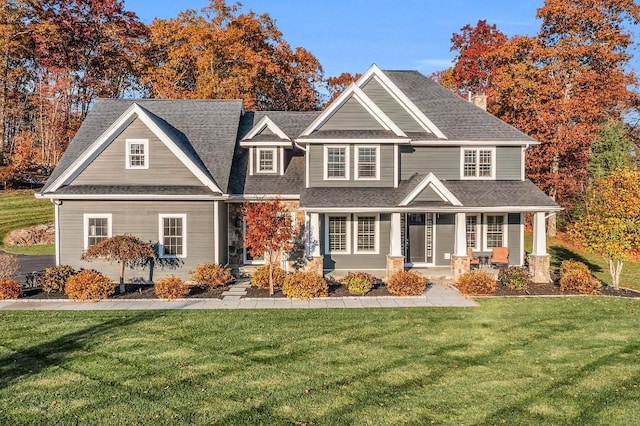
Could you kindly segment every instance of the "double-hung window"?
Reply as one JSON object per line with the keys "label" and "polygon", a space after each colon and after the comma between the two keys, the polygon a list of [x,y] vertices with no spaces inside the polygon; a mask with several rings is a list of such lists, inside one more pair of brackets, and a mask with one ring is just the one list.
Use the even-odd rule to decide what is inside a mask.
{"label": "double-hung window", "polygon": [[126,139],[126,169],[149,169],[149,148],[147,139]]}
{"label": "double-hung window", "polygon": [[379,223],[377,215],[356,215],[356,219],[355,223],[356,229],[356,240],[355,253],[378,253],[378,225]]}
{"label": "double-hung window", "polygon": [[470,247],[474,249],[479,249],[478,232],[478,215],[472,215],[466,214],[466,239],[467,247]]}
{"label": "double-hung window", "polygon": [[486,243],[486,248],[490,249],[494,247],[501,247],[506,246],[505,235],[505,215],[486,215],[486,235],[485,239]]}
{"label": "double-hung window", "polygon": [[462,151],[462,178],[473,179],[473,178],[482,179],[495,179],[495,148],[464,148]]}
{"label": "double-hung window", "polygon": [[324,163],[325,173],[325,179],[349,179],[349,154],[348,147],[344,146],[325,146],[325,159]]}
{"label": "double-hung window", "polygon": [[257,148],[257,173],[272,173],[276,172],[276,149],[272,148]]}
{"label": "double-hung window", "polygon": [[160,257],[169,258],[185,258],[187,253],[186,246],[186,214],[161,214],[159,217],[159,227]]}
{"label": "double-hung window", "polygon": [[112,214],[84,214],[84,248],[86,249],[112,236]]}
{"label": "double-hung window", "polygon": [[327,216],[326,222],[327,246],[327,252],[332,253],[349,253],[349,223],[348,216]]}
{"label": "double-hung window", "polygon": [[379,179],[379,162],[378,147],[372,146],[361,146],[356,148],[356,179],[369,179],[374,180]]}

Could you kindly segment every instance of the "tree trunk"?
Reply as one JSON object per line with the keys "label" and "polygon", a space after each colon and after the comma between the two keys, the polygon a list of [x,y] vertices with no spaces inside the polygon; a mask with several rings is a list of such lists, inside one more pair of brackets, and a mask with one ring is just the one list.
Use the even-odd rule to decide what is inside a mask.
{"label": "tree trunk", "polygon": [[609,271],[612,278],[612,284],[614,289],[619,289],[620,279],[621,274],[623,266],[623,260],[615,260],[607,257],[607,262],[609,267]]}
{"label": "tree trunk", "polygon": [[267,258],[268,256],[269,274],[269,278],[270,296],[274,296],[274,292],[273,271],[273,267],[272,256],[271,252],[269,252]]}
{"label": "tree trunk", "polygon": [[119,290],[121,294],[124,294],[125,292],[124,273],[125,271],[125,264],[126,263],[122,262],[120,264],[120,286]]}

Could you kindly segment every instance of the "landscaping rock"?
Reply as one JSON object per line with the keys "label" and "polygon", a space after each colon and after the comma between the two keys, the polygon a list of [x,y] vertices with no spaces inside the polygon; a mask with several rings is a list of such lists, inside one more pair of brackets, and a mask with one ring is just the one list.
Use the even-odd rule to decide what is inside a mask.
{"label": "landscaping rock", "polygon": [[13,231],[7,235],[4,242],[8,245],[26,246],[41,245],[47,245],[54,244],[55,240],[55,228],[53,224],[47,224],[43,225],[38,225],[28,228]]}

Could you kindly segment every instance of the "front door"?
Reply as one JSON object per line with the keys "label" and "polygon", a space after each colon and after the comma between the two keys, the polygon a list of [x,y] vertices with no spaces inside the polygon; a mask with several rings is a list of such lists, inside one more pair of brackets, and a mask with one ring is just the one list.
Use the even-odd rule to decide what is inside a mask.
{"label": "front door", "polygon": [[408,259],[411,264],[420,264],[433,265],[434,261],[433,226],[433,213],[420,213],[414,214],[407,214],[407,239]]}

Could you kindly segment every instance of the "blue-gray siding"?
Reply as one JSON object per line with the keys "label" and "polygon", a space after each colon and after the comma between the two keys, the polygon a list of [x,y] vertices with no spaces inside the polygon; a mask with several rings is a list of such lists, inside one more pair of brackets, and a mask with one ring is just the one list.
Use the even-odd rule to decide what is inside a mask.
{"label": "blue-gray siding", "polygon": [[[311,187],[393,187],[394,181],[394,160],[393,146],[389,145],[380,145],[379,153],[380,157],[379,161],[380,165],[380,180],[355,180],[355,158],[357,145],[353,145],[349,146],[349,180],[324,180],[324,149],[323,145],[310,145],[307,155],[309,155],[309,178]],[[375,144],[369,144],[365,146],[375,146]]]}
{"label": "blue-gray siding", "polygon": [[400,103],[392,96],[389,93],[375,78],[371,78],[362,88],[366,95],[370,97],[375,104],[404,132],[425,132],[425,130]]}
{"label": "blue-gray siding", "polygon": [[321,126],[321,130],[384,130],[382,126],[360,103],[357,99],[351,97]]}
{"label": "blue-gray siding", "polygon": [[445,254],[449,254],[449,256],[454,253],[455,233],[455,215],[448,213],[441,213],[436,214],[435,243],[435,253],[436,255],[434,260],[436,266],[447,266],[451,264],[451,259],[445,259]]}

